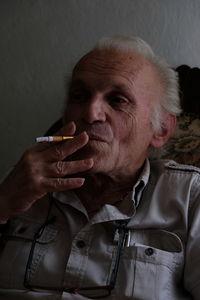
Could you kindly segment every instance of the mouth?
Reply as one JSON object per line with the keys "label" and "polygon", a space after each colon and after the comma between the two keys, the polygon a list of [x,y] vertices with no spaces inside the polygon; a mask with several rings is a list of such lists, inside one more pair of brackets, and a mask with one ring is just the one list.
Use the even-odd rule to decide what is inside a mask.
{"label": "mouth", "polygon": [[89,140],[90,141],[94,141],[103,142],[107,142],[106,138],[99,135],[93,134],[89,134],[88,132]]}
{"label": "mouth", "polygon": [[97,125],[84,126],[80,126],[79,129],[77,125],[76,135],[84,131],[86,132],[89,138],[89,142],[99,142],[106,143],[110,144],[112,142],[113,138],[113,133],[110,127],[109,126],[101,125],[102,126],[95,124]]}

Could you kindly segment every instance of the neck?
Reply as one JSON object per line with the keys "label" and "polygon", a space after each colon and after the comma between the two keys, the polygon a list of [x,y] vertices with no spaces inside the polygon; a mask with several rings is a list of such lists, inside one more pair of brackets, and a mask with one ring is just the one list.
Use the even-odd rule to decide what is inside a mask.
{"label": "neck", "polygon": [[89,215],[93,215],[96,212],[105,204],[116,204],[124,197],[127,192],[131,190],[134,184],[138,178],[138,173],[133,176],[122,180],[116,178],[112,178],[108,176],[100,174],[87,174],[85,177],[85,182],[83,186],[76,191],[77,195],[82,202],[88,212]]}

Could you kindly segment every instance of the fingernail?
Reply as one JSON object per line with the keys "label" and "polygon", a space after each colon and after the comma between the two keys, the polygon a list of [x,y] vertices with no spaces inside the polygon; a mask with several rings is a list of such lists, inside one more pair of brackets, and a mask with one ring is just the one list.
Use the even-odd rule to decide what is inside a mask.
{"label": "fingernail", "polygon": [[79,186],[82,186],[84,183],[85,182],[85,178],[80,178],[76,180],[78,181],[77,182]]}

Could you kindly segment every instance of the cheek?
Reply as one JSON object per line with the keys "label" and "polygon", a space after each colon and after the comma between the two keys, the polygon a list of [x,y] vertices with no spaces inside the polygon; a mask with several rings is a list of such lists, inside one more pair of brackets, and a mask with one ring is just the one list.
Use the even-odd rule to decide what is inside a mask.
{"label": "cheek", "polygon": [[136,122],[135,118],[133,114],[127,114],[127,113],[121,118],[117,118],[117,124],[116,122],[117,132],[117,137],[123,144],[123,142],[127,142],[127,139],[130,143],[130,138],[134,138],[133,137],[135,133]]}

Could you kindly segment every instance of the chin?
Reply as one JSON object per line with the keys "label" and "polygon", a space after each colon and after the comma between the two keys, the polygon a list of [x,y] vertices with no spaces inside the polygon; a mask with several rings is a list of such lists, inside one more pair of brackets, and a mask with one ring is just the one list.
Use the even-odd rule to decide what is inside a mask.
{"label": "chin", "polygon": [[107,162],[103,160],[97,159],[94,158],[94,164],[92,168],[88,171],[90,174],[101,173],[107,173],[108,169],[107,166]]}
{"label": "chin", "polygon": [[86,146],[76,152],[71,156],[74,160],[75,157],[76,161],[78,159],[82,159],[93,158],[94,160],[94,164],[97,165],[105,165],[107,160],[107,158],[105,162],[105,157],[109,156],[108,155],[108,151],[106,151],[103,149],[98,149],[94,147],[89,146],[91,145],[86,145]]}

